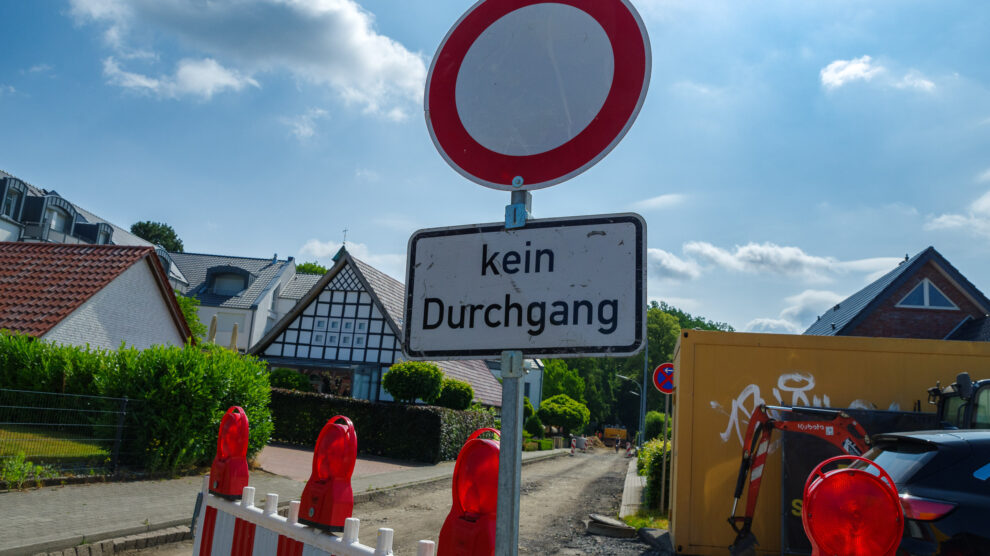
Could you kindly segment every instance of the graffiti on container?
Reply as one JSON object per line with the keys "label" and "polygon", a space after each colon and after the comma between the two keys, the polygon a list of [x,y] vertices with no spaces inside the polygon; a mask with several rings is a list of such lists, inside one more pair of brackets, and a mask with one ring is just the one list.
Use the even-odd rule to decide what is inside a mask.
{"label": "graffiti on container", "polygon": [[[758,384],[750,384],[744,387],[736,398],[732,400],[730,409],[726,410],[721,404],[714,400],[710,402],[712,409],[723,413],[728,419],[726,429],[719,434],[722,441],[727,443],[734,435],[742,446],[744,433],[752,413],[758,406],[766,403],[774,405],[822,407],[832,407],[829,396],[825,394],[820,396],[811,392],[815,387],[815,378],[813,374],[794,371],[781,374],[778,378],[776,386],[771,388],[772,400],[765,400]],[[857,399],[850,404],[848,408],[875,409],[878,407],[867,400]],[[891,403],[889,410],[899,410],[898,403]]]}

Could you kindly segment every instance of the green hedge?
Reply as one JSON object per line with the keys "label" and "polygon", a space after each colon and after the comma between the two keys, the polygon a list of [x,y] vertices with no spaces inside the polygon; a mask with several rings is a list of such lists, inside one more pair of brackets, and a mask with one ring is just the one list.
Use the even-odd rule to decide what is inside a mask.
{"label": "green hedge", "polygon": [[[665,483],[664,496],[668,501],[670,500],[671,464],[672,456],[670,442],[658,438],[649,441],[644,444],[638,455],[637,466],[638,474],[646,476],[646,487],[644,495],[645,501],[650,509],[660,509],[661,477]],[[666,467],[665,474],[662,478],[662,468]],[[662,457],[666,449],[666,458]]]}
{"label": "green hedge", "polygon": [[127,464],[144,469],[173,471],[209,464],[214,457],[220,420],[230,405],[242,406],[250,420],[249,459],[268,442],[272,427],[268,406],[269,394],[268,373],[263,362],[214,345],[176,347],[156,346],[143,350],[123,347],[115,351],[64,346],[37,340],[29,336],[0,331],[0,384],[3,388],[116,397],[142,401],[129,406],[128,427],[121,453],[132,455]]}
{"label": "green hedge", "polygon": [[354,423],[358,437],[358,449],[360,453],[432,463],[454,459],[468,436],[478,428],[494,426],[494,417],[489,412],[459,411],[433,406],[381,403],[273,388],[271,392],[271,408],[274,425],[273,440],[313,448],[320,431],[328,419],[336,415],[346,415]]}

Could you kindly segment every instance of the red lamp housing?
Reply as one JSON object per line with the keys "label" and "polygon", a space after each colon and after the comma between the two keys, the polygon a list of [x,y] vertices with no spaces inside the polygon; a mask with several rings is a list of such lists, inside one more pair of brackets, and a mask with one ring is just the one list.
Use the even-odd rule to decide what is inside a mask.
{"label": "red lamp housing", "polygon": [[[894,556],[901,541],[904,525],[904,515],[894,482],[886,472],[873,461],[857,456],[843,455],[828,459],[817,466],[809,477],[804,488],[802,520],[805,531],[812,543],[812,556],[839,554],[849,556]],[[822,473],[823,467],[844,460],[864,463],[876,470],[875,474],[862,468],[846,467]]]}
{"label": "red lamp housing", "polygon": [[477,438],[483,433],[490,432],[500,437],[499,431],[490,427],[477,430],[469,437],[460,451],[455,465],[452,484],[453,500],[452,508],[443,525],[438,539],[437,556],[469,556],[494,554],[495,541],[499,455],[499,441]]}
{"label": "red lamp housing", "polygon": [[[354,503],[351,479],[357,457],[357,437],[354,425],[346,416],[338,415],[328,420],[321,431],[315,447],[311,475],[302,493],[299,516],[299,522],[328,531],[337,532],[343,531],[346,519],[352,516]],[[347,424],[337,424],[333,422],[340,419]]]}
{"label": "red lamp housing", "polygon": [[210,493],[229,499],[240,499],[244,487],[248,485],[249,478],[247,456],[249,433],[249,424],[247,415],[241,407],[234,406],[229,408],[220,423],[216,455],[211,467],[209,482],[209,489]]}

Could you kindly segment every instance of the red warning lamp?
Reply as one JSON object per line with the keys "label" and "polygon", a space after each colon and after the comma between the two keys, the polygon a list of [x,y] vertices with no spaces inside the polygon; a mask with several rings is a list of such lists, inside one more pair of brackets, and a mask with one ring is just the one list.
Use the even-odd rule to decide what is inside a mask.
{"label": "red warning lamp", "polygon": [[[842,455],[827,460],[818,465],[808,478],[804,490],[802,519],[805,531],[812,543],[812,556],[840,554],[847,556],[894,556],[903,534],[904,515],[894,482],[882,468],[872,461],[858,456]],[[826,472],[821,471],[824,467],[843,460],[851,460],[864,463],[876,469],[876,474],[861,468],[847,467]]]}
{"label": "red warning lamp", "polygon": [[452,508],[443,525],[438,539],[437,556],[466,556],[494,554],[496,521],[499,451],[499,441],[479,438],[484,432],[490,432],[500,437],[499,431],[491,428],[483,428],[475,431],[467,440],[458,455],[454,470],[452,487],[453,495]]}
{"label": "red warning lamp", "polygon": [[[311,475],[302,494],[300,506],[299,522],[315,527],[334,532],[343,531],[346,518],[352,517],[353,507],[353,495],[351,479],[357,457],[357,439],[355,427],[349,418],[339,415],[328,420],[321,431],[315,447]],[[347,424],[337,424],[333,422],[340,419]]]}
{"label": "red warning lamp", "polygon": [[249,424],[247,416],[243,409],[238,406],[233,406],[227,410],[220,424],[216,455],[211,467],[209,483],[209,491],[213,494],[231,499],[239,499],[242,494],[243,488],[248,485],[249,475],[246,457],[247,453],[249,436]]}

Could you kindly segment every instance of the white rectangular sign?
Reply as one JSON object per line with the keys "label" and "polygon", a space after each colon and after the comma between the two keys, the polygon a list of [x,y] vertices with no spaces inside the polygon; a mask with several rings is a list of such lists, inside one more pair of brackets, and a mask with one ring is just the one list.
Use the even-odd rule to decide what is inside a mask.
{"label": "white rectangular sign", "polygon": [[645,220],[636,213],[529,220],[523,228],[507,229],[500,223],[419,230],[409,239],[403,349],[411,359],[465,359],[496,357],[504,350],[520,350],[528,357],[574,357],[634,354],[641,349],[645,332],[646,274]]}

